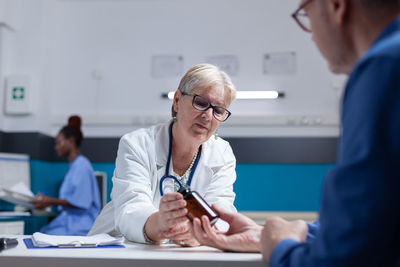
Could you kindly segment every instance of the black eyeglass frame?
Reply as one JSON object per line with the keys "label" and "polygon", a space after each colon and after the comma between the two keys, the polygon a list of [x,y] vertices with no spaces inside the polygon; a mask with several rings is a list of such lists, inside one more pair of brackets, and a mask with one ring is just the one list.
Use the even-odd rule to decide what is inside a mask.
{"label": "black eyeglass frame", "polygon": [[307,28],[301,21],[298,17],[301,16],[308,16],[305,14],[300,14],[301,11],[309,4],[315,0],[308,0],[303,3],[292,13],[292,17],[300,27],[302,29],[307,32],[312,32],[311,28]]}
{"label": "black eyeglass frame", "polygon": [[[217,120],[221,122],[223,122],[227,120],[231,115],[231,112],[225,108],[221,106],[216,106],[212,105],[208,99],[200,95],[196,94],[191,94],[184,92],[181,91],[182,95],[186,96],[192,96],[192,105],[194,109],[201,111],[206,111],[210,108],[212,108],[213,112],[213,117]],[[194,102],[196,97],[199,97],[205,100],[208,104],[208,106],[204,109],[200,109],[196,107]],[[225,119],[222,120],[216,117],[215,112],[215,108],[220,108],[226,111],[226,115]]]}

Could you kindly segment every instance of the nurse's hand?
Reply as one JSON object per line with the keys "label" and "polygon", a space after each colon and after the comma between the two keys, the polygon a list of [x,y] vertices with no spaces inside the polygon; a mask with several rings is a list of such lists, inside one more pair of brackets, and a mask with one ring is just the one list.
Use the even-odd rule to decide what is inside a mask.
{"label": "nurse's hand", "polygon": [[147,236],[152,240],[157,242],[167,238],[166,233],[173,231],[175,226],[188,221],[188,218],[186,217],[187,211],[186,206],[186,202],[181,194],[174,192],[164,194],[164,195],[160,201],[159,211],[152,214],[148,219],[145,225],[145,231]]}
{"label": "nurse's hand", "polygon": [[192,222],[188,219],[187,218],[187,222],[181,223],[172,228],[170,231],[165,233],[165,236],[176,244],[181,246],[190,247],[200,246],[200,244],[197,240],[194,235]]}
{"label": "nurse's hand", "polygon": [[32,203],[36,209],[43,209],[48,207],[49,206],[53,205],[53,201],[54,202],[52,197],[49,197],[40,193],[39,192],[36,196],[36,200],[33,200]]}

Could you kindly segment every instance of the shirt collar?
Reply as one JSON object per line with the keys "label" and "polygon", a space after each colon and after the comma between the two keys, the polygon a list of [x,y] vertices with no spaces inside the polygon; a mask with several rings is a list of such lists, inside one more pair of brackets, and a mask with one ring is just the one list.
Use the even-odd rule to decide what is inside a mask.
{"label": "shirt collar", "polygon": [[398,31],[400,31],[400,15],[399,15],[389,24],[384,29],[375,40],[372,45],[371,47],[375,46],[376,44],[385,39],[394,33]]}

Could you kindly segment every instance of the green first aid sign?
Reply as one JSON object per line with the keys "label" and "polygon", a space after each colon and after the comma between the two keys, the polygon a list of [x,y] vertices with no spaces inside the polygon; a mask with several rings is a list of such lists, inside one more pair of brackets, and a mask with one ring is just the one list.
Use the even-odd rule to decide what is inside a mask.
{"label": "green first aid sign", "polygon": [[15,100],[23,100],[25,97],[25,88],[23,87],[16,87],[12,88],[12,99]]}
{"label": "green first aid sign", "polygon": [[5,114],[14,115],[27,115],[33,113],[33,106],[31,94],[30,79],[29,75],[17,74],[13,74],[6,77],[6,92],[5,111],[4,109]]}

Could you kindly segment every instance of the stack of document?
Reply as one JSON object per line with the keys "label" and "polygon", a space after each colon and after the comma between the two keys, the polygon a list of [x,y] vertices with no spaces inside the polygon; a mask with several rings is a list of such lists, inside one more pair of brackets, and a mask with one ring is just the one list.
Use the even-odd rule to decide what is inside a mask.
{"label": "stack of document", "polygon": [[4,200],[11,203],[22,206],[31,209],[35,208],[33,207],[32,201],[36,200],[36,198],[29,188],[23,183],[19,182],[12,187],[7,189],[8,188],[0,188],[0,199]]}
{"label": "stack of document", "polygon": [[33,234],[32,239],[33,245],[36,247],[47,247],[51,246],[62,247],[93,247],[102,246],[117,245],[121,245],[123,241],[123,237],[116,238],[111,236],[107,234],[101,234],[90,236],[71,236],[49,235],[37,232]]}

